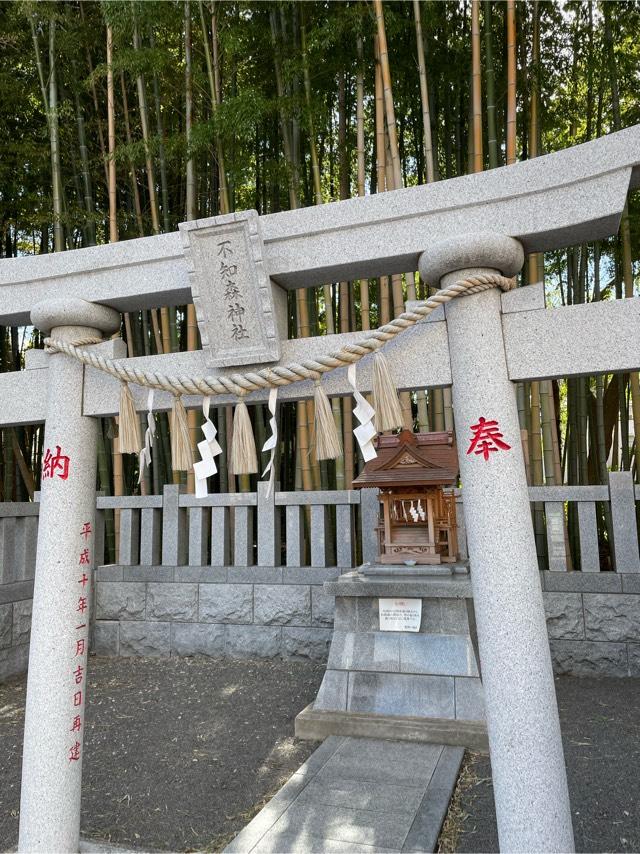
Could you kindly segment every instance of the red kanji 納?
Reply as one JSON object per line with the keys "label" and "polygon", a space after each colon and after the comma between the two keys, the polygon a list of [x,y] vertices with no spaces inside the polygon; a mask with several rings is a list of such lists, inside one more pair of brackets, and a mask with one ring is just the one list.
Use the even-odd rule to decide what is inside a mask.
{"label": "red kanji \u7d0d", "polygon": [[488,420],[483,417],[480,417],[477,424],[471,426],[472,435],[469,447],[467,451],[467,455],[473,453],[483,456],[484,460],[488,460],[491,453],[500,450],[508,450],[512,447],[505,442],[497,420]]}
{"label": "red kanji \u7d0d", "polygon": [[53,478],[56,474],[60,479],[64,480],[68,479],[70,458],[62,454],[61,447],[57,444],[55,454],[52,454],[51,450],[47,448],[44,457],[42,471],[42,479]]}

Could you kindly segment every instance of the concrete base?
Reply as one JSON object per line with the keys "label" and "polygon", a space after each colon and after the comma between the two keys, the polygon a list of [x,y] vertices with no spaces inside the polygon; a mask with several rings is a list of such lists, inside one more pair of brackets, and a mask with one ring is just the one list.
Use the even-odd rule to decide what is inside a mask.
{"label": "concrete base", "polygon": [[263,854],[323,852],[327,854],[398,854],[406,852],[434,852],[439,834],[457,778],[464,751],[458,747],[367,739],[330,737],[326,740],[270,801],[226,848],[224,852],[249,852]]}
{"label": "concrete base", "polygon": [[[333,734],[398,738],[416,741],[445,743],[486,748],[483,697],[476,646],[473,639],[475,623],[469,578],[465,571],[445,576],[428,567],[397,567],[398,571],[384,567],[366,567],[364,572],[354,571],[324,585],[325,592],[336,599],[334,631],[325,675],[312,709],[305,710],[297,721],[298,733],[317,738]],[[422,613],[419,631],[380,631],[379,602],[381,598],[408,598],[420,600]]]}
{"label": "concrete base", "polygon": [[312,703],[297,715],[295,722],[295,734],[298,738],[317,741],[333,735],[367,738],[385,739],[465,747],[478,752],[488,753],[488,740],[486,723],[478,721],[466,721],[446,719],[407,717],[366,713],[326,711],[315,710]]}

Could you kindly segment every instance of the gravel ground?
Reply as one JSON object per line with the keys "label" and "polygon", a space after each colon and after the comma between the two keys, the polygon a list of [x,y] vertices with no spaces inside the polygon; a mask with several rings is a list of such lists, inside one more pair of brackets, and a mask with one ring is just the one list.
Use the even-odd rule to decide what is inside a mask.
{"label": "gravel ground", "polygon": [[[556,682],[577,852],[640,852],[640,679],[604,679],[559,677]],[[498,852],[498,843],[489,758],[468,753],[440,840],[440,852]]]}
{"label": "gravel ground", "polygon": [[[243,661],[200,658],[91,658],[86,722],[81,829],[83,837],[149,849],[180,851],[221,849],[315,749],[318,744],[294,739],[294,716],[314,699],[324,671],[324,665],[278,661]],[[5,851],[17,844],[20,777],[26,679],[0,684],[0,850]]]}

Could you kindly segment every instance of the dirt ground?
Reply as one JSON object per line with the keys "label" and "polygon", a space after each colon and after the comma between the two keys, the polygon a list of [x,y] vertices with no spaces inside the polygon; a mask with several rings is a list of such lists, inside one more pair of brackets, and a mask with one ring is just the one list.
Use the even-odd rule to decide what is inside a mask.
{"label": "dirt ground", "polygon": [[[556,682],[577,852],[640,852],[640,679],[604,679],[559,677]],[[499,851],[489,758],[476,754],[467,754],[440,839],[440,852],[495,852]]]}
{"label": "dirt ground", "polygon": [[[314,750],[317,744],[293,738],[294,716],[314,698],[324,671],[324,665],[275,661],[238,661],[201,658],[123,659],[93,657],[90,661],[90,690],[86,721],[82,823],[82,837],[145,850],[220,851]],[[575,679],[564,677],[556,679],[577,852],[640,852],[640,679]],[[438,845],[441,852],[498,852],[498,847],[489,758],[483,755],[468,754]],[[15,847],[17,840],[25,678],[0,685],[0,852]]]}
{"label": "dirt ground", "polygon": [[[179,851],[220,850],[315,749],[318,744],[294,739],[294,716],[314,699],[324,671],[324,665],[278,661],[242,661],[201,658],[90,658],[88,706],[86,720],[81,829],[83,837],[136,848]],[[26,678],[0,684],[0,852],[17,844],[20,778]]]}

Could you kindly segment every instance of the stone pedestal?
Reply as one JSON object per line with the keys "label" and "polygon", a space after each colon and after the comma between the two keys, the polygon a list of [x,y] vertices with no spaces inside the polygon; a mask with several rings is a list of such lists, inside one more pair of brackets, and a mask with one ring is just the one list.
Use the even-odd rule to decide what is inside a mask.
{"label": "stone pedestal", "polygon": [[[334,631],[325,675],[315,703],[298,717],[295,731],[302,737],[317,738],[332,734],[371,736],[462,745],[478,749],[487,749],[481,680],[473,641],[474,625],[471,587],[466,567],[459,567],[457,573],[437,568],[417,567],[403,573],[403,568],[384,566],[348,573],[324,585],[325,591],[336,598]],[[419,599],[422,613],[419,631],[380,631],[379,599]]]}
{"label": "stone pedestal", "polygon": [[[84,367],[64,354],[49,355],[47,412],[43,449],[41,495],[26,706],[20,815],[19,851],[78,852],[85,698],[87,685],[87,661],[92,575],[94,556],[97,420],[82,415]],[[44,302],[32,311],[32,324],[56,338],[74,342],[117,330],[120,320],[118,312],[77,299],[63,299]]]}

